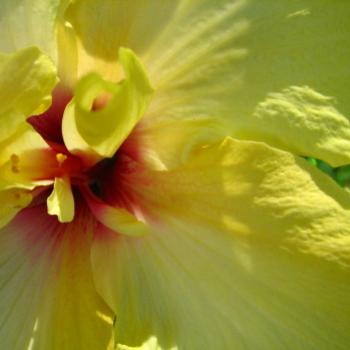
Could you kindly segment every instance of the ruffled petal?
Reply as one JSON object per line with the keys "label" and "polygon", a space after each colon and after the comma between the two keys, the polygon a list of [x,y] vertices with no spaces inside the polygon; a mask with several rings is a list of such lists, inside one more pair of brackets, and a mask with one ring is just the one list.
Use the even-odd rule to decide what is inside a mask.
{"label": "ruffled petal", "polygon": [[[239,43],[249,50],[249,54],[240,67],[245,73],[242,86],[237,93],[232,96],[232,103],[235,107],[232,114],[241,118],[247,115],[251,115],[257,104],[265,100],[269,93],[278,93],[289,87],[296,86],[302,87],[306,86],[323,95],[335,98],[338,102],[337,107],[339,111],[349,118],[350,112],[350,102],[348,96],[349,86],[349,73],[348,60],[350,41],[348,33],[350,29],[348,18],[350,11],[350,3],[327,0],[321,3],[310,0],[295,2],[290,0],[283,3],[272,3],[267,0],[254,0],[248,2],[241,14],[251,21],[250,31],[242,39]],[[316,103],[322,105],[324,101],[316,99]]]}
{"label": "ruffled petal", "polygon": [[[109,62],[117,62],[117,54],[119,47],[123,46],[131,48],[145,61],[146,65],[152,72],[152,81],[158,82],[166,80],[170,85],[172,80],[176,86],[178,78],[182,79],[188,76],[188,80],[193,82],[193,76],[201,82],[206,81],[215,76],[215,72],[220,72],[221,76],[215,82],[215,89],[219,88],[218,83],[227,67],[223,69],[223,64],[228,65],[236,60],[243,53],[239,50],[233,50],[231,45],[233,40],[239,35],[245,26],[241,21],[232,22],[243,1],[233,2],[229,0],[224,0],[219,2],[178,0],[167,3],[160,0],[124,2],[112,2],[104,0],[97,5],[94,1],[76,1],[67,9],[66,18],[72,26],[82,46],[83,55],[82,60],[90,60],[90,66],[86,66],[87,71],[96,69],[103,75],[111,76]],[[97,62],[102,59],[107,63],[104,68]],[[222,52],[216,53],[220,48]]]}
{"label": "ruffled petal", "polygon": [[350,162],[349,141],[350,126],[349,122],[350,110],[348,95],[350,71],[347,67],[349,40],[347,33],[350,29],[347,19],[350,12],[349,4],[335,4],[331,1],[327,1],[321,5],[308,1],[299,4],[291,2],[282,6],[266,6],[266,1],[258,2],[252,1],[244,11],[247,16],[253,19],[252,32],[241,41],[253,52],[242,65],[245,75],[244,83],[232,100],[236,107],[234,112],[249,116],[235,125],[235,135],[244,138],[260,140],[301,155],[308,155],[322,159],[336,167]]}
{"label": "ruffled petal", "polygon": [[350,13],[350,4],[335,4],[331,0],[318,5],[311,1],[294,2],[288,1],[282,5],[258,0],[246,2],[235,14],[234,8],[238,3],[228,2],[224,8],[217,4],[192,11],[197,24],[190,29],[191,19],[184,14],[173,21],[151,49],[145,61],[158,93],[150,108],[150,115],[192,116],[203,115],[224,117],[232,123],[227,132],[236,137],[267,142],[271,145],[302,155],[308,155],[322,159],[336,167],[350,162],[349,124],[350,108],[348,95],[350,73],[347,62],[350,44],[348,17]]}
{"label": "ruffled petal", "polygon": [[[349,24],[350,5],[329,0],[317,4],[312,0],[271,4],[269,0],[235,1],[188,1],[182,0],[160,5],[158,1],[124,3],[103,1],[97,6],[90,1],[76,1],[69,10],[67,18],[71,23],[87,55],[110,62],[115,62],[119,45],[133,48],[143,61],[157,92],[147,115],[153,119],[160,116],[178,118],[209,117],[224,118],[232,123],[226,133],[242,139],[259,140],[303,156],[307,155],[320,158],[336,167],[350,162],[349,124],[350,106],[348,95],[350,74],[347,63],[350,45]],[[90,60],[90,69],[101,69]],[[109,75],[109,69],[100,73]]]}
{"label": "ruffled petal", "polygon": [[227,139],[222,143],[200,149],[193,153],[188,162],[170,171],[148,171],[129,173],[122,186],[147,214],[147,222],[153,226],[152,234],[138,238],[119,236],[107,229],[101,230],[93,244],[92,255],[93,274],[97,289],[116,314],[116,338],[122,349],[137,347],[145,349],[291,349],[347,349],[349,343],[350,305],[349,301],[350,237],[350,197],[326,176],[303,160],[260,143]]}
{"label": "ruffled petal", "polygon": [[64,113],[62,127],[64,142],[71,153],[90,156],[90,158],[100,160],[106,157],[112,157],[143,115],[149,103],[153,91],[146,74],[140,62],[131,50],[122,48],[118,51],[125,74],[125,79],[118,84],[106,81],[96,74],[91,74],[83,78],[77,85],[75,95],[67,107]]}
{"label": "ruffled petal", "polygon": [[0,345],[2,349],[65,350],[75,349],[79,350],[96,349],[106,350],[110,340],[112,323],[110,312],[95,291],[92,280],[89,260],[91,236],[93,224],[92,218],[83,209],[79,212],[73,223],[66,225],[59,224],[56,219],[47,215],[45,204],[40,206],[24,209],[10,225],[0,231],[0,274],[1,278],[0,293]]}
{"label": "ruffled petal", "polygon": [[48,108],[51,102],[51,92],[57,82],[56,70],[51,60],[36,48],[31,47],[9,55],[4,54],[0,55],[0,118],[2,127],[0,133],[0,142],[13,134],[20,124],[24,123],[25,119],[31,115],[41,113]]}
{"label": "ruffled petal", "polygon": [[293,86],[278,93],[269,94],[263,102],[259,103],[254,112],[251,122],[255,128],[247,125],[240,130],[239,135],[243,137],[266,142],[299,155],[304,155],[324,160],[335,167],[346,164],[350,162],[350,121],[343,115],[338,110],[334,99],[320,94],[308,87],[303,87]]}

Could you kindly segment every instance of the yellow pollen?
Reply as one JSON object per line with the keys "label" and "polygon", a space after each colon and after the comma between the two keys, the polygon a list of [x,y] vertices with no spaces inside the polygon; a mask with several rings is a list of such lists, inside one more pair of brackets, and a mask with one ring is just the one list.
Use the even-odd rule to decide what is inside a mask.
{"label": "yellow pollen", "polygon": [[61,166],[67,158],[67,156],[61,153],[57,153],[56,155],[56,159],[59,164],[59,166]]}
{"label": "yellow pollen", "polygon": [[14,154],[12,154],[10,158],[11,166],[11,171],[15,173],[19,173],[19,163],[20,159],[19,159],[18,155]]}
{"label": "yellow pollen", "polygon": [[28,205],[28,201],[32,198],[30,194],[25,192],[18,191],[14,191],[12,195],[15,202],[13,207],[17,209],[19,209],[23,208]]}

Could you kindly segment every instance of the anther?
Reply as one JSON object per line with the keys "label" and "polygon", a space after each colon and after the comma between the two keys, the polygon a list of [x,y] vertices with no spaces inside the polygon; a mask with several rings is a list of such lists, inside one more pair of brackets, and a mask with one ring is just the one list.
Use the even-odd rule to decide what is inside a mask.
{"label": "anther", "polygon": [[61,153],[57,153],[56,155],[56,159],[59,164],[59,166],[63,166],[62,165],[65,161],[67,158],[67,156],[66,155]]}
{"label": "anther", "polygon": [[19,173],[19,163],[20,159],[19,159],[18,155],[14,154],[12,154],[10,158],[11,166],[11,171],[14,173]]}
{"label": "anther", "polygon": [[28,193],[15,190],[12,194],[13,195],[14,203],[13,207],[16,209],[21,209],[27,206],[31,200],[32,198],[32,196]]}

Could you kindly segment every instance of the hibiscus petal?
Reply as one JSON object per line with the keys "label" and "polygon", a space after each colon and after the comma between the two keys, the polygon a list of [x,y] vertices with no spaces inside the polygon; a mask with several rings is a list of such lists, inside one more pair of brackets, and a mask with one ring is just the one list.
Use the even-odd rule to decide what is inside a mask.
{"label": "hibiscus petal", "polygon": [[267,142],[280,148],[288,150],[296,154],[309,156],[324,160],[336,167],[350,162],[350,121],[338,111],[332,98],[324,96],[305,86],[301,87],[294,86],[277,93],[269,94],[267,98],[256,107],[251,123],[255,127],[247,126],[240,130],[239,136]]}
{"label": "hibiscus petal", "polygon": [[149,117],[162,116],[179,118],[208,117],[226,118],[232,122],[230,134],[243,139],[257,139],[298,154],[317,157],[335,166],[350,162],[349,123],[350,110],[348,57],[350,44],[349,23],[350,4],[341,2],[336,4],[331,0],[320,3],[313,0],[293,1],[271,4],[269,0],[235,1],[176,1],[156,7],[159,1],[110,2],[106,0],[94,5],[92,1],[76,1],[68,11],[68,18],[88,54],[110,62],[115,60],[118,47],[122,45],[132,48],[142,58],[157,92],[148,112]]}
{"label": "hibiscus petal", "polygon": [[49,197],[47,199],[47,204],[48,214],[57,216],[59,222],[64,223],[70,222],[73,220],[75,211],[74,204],[74,199],[71,187],[70,180],[68,177],[64,177],[60,178],[55,178],[53,190]]}
{"label": "hibiscus petal", "polygon": [[50,59],[44,55],[36,48],[33,47],[21,50],[13,54],[0,54],[0,118],[2,126],[0,130],[0,142],[13,134],[21,123],[23,123],[28,116],[41,113],[48,107],[51,102],[51,91],[57,82],[56,71],[54,66]]}
{"label": "hibiscus petal", "polygon": [[247,48],[250,53],[239,67],[244,75],[241,87],[233,94],[231,100],[234,135],[238,137],[264,141],[270,144],[293,152],[300,155],[308,155],[320,158],[336,167],[350,162],[350,145],[349,141],[350,129],[350,105],[348,96],[350,71],[347,63],[349,54],[350,40],[348,33],[350,29],[348,18],[350,11],[350,3],[338,2],[328,0],[321,3],[311,0],[297,2],[287,1],[282,4],[256,0],[249,2],[242,12],[252,23],[249,33],[242,38],[240,44]]}
{"label": "hibiscus petal", "polygon": [[91,70],[97,71],[105,78],[111,79],[112,76],[118,76],[118,71],[115,61],[117,61],[119,48],[124,46],[129,47],[139,54],[148,49],[148,47],[157,37],[162,29],[170,19],[178,5],[181,1],[176,0],[167,2],[157,0],[141,1],[137,0],[133,1],[103,1],[86,0],[82,1],[75,1],[70,5],[66,14],[66,18],[73,27],[76,34],[79,39],[78,50],[80,76]]}
{"label": "hibiscus petal", "polygon": [[174,347],[186,349],[347,349],[349,343],[350,305],[349,301],[350,231],[350,196],[326,176],[303,160],[260,143],[227,139],[223,143],[198,149],[184,165],[170,171],[146,171],[129,174],[123,187],[144,209],[153,228],[152,234],[139,238],[117,236],[105,229],[93,243],[92,256],[93,275],[97,289],[117,315],[116,324],[116,342],[132,347],[168,349]]}
{"label": "hibiscus petal", "polygon": [[47,144],[43,138],[27,123],[23,123],[16,131],[12,136],[0,143],[0,164],[3,164],[10,159],[10,158],[14,153],[18,156],[29,151],[45,150],[49,149]]}
{"label": "hibiscus petal", "polygon": [[349,71],[347,61],[350,44],[348,32],[350,28],[348,18],[350,11],[349,3],[336,4],[330,0],[321,4],[311,0],[296,2],[287,0],[282,6],[278,3],[271,5],[270,1],[248,0],[237,12],[237,2],[227,2],[225,9],[216,3],[212,8],[208,6],[193,10],[192,17],[185,12],[172,21],[144,59],[157,92],[149,111],[150,118],[159,115],[191,118],[198,115],[224,117],[233,123],[227,132],[242,139],[259,140],[300,155],[309,155],[322,159],[336,167],[350,162],[350,134]]}
{"label": "hibiscus petal", "polygon": [[[122,46],[129,47],[137,53],[142,59],[151,73],[151,80],[155,82],[157,89],[166,85],[166,89],[172,89],[174,99],[170,102],[172,106],[181,99],[186,102],[190,101],[196,103],[195,107],[205,113],[207,107],[211,102],[207,100],[208,93],[216,91],[215,97],[219,97],[235,79],[230,79],[226,84],[228,69],[243,53],[241,49],[232,48],[232,43],[246,26],[242,21],[233,21],[243,1],[222,0],[218,2],[213,2],[209,0],[199,1],[178,0],[167,2],[157,0],[145,1],[136,0],[132,2],[114,2],[106,0],[100,1],[98,5],[93,1],[88,1],[75,1],[68,9],[66,17],[75,30],[78,38],[88,55],[105,60],[107,64],[117,60],[118,49]],[[188,86],[192,83],[195,91],[191,92],[189,98],[183,96],[181,82]],[[100,64],[96,65],[91,63],[90,70],[95,69],[105,77],[111,75],[108,68],[106,73]],[[164,91],[163,97],[169,91]],[[220,102],[214,106],[220,106]],[[211,85],[205,84],[210,81]]]}
{"label": "hibiscus petal", "polygon": [[33,195],[27,190],[31,190],[38,186],[43,186],[51,184],[53,182],[48,178],[51,168],[48,172],[47,166],[52,166],[51,157],[47,150],[47,146],[44,140],[36,133],[32,129],[29,125],[22,124],[12,136],[0,143],[0,201],[1,205],[0,214],[0,228],[6,225],[23,208],[30,204]]}
{"label": "hibiscus petal", "polygon": [[110,311],[96,293],[93,285],[89,260],[91,236],[93,221],[86,211],[80,211],[72,224],[66,225],[59,224],[56,219],[47,215],[45,205],[25,209],[18,215],[14,221],[0,232],[0,260],[1,264],[0,273],[1,278],[0,295],[0,343],[2,349],[38,349],[42,350],[97,349],[105,350],[110,339],[112,323]]}
{"label": "hibiscus petal", "polygon": [[229,125],[222,120],[215,118],[195,118],[177,119],[169,117],[159,116],[159,118],[148,118],[141,121],[136,128],[123,145],[123,150],[131,156],[149,168],[163,170],[173,168],[186,161],[191,152],[197,148],[206,145],[217,142],[227,136],[227,132]]}
{"label": "hibiscus petal", "polygon": [[52,184],[52,179],[55,169],[58,166],[54,152],[50,151],[46,143],[39,134],[35,132],[29,124],[23,123],[18,127],[16,132],[10,137],[0,143],[0,191],[15,188],[19,188],[31,190],[38,186],[43,186]]}
{"label": "hibiscus petal", "polygon": [[321,3],[313,0],[293,1],[287,1],[283,3],[272,3],[267,0],[254,0],[249,2],[242,12],[252,23],[249,33],[242,38],[241,44],[251,52],[244,61],[241,67],[245,72],[243,84],[239,92],[233,98],[233,102],[236,107],[233,113],[241,118],[247,114],[251,114],[257,104],[265,99],[268,93],[279,92],[290,86],[308,86],[314,90],[326,96],[331,96],[337,98],[339,110],[349,118],[350,110],[350,102],[348,98],[349,82],[349,75],[348,58],[350,51],[350,38],[348,34],[350,27],[348,19],[350,11],[350,3],[346,2],[327,0]]}
{"label": "hibiscus petal", "polygon": [[0,211],[0,228],[6,226],[15,216],[18,212],[29,205],[32,199],[31,194],[24,190],[14,189],[9,189],[11,190],[0,191],[0,200],[1,204]]}
{"label": "hibiscus petal", "polygon": [[82,188],[82,192],[92,213],[99,222],[110,229],[117,233],[126,235],[131,236],[141,236],[149,233],[150,229],[145,223],[139,220],[133,215],[123,208],[111,206],[92,194],[90,190]]}
{"label": "hibiscus petal", "polygon": [[65,110],[62,127],[65,144],[72,153],[81,154],[90,153],[92,157],[112,157],[143,115],[149,103],[153,91],[143,67],[131,50],[121,48],[118,53],[125,73],[125,79],[117,84],[106,81],[97,75],[91,74],[82,79],[77,85],[75,95]]}
{"label": "hibiscus petal", "polygon": [[2,34],[0,45],[0,51],[12,52],[22,48],[34,45],[39,47],[54,59],[56,56],[56,49],[55,32],[57,22],[69,0],[2,0],[0,6],[0,30]]}

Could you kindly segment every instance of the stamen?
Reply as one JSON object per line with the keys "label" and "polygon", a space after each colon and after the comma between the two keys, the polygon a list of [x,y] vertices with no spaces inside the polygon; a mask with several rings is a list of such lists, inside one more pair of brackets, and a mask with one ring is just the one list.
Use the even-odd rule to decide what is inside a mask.
{"label": "stamen", "polygon": [[19,163],[20,159],[17,154],[12,154],[10,158],[11,166],[11,171],[14,173],[18,173],[20,172],[19,167]]}
{"label": "stamen", "polygon": [[67,158],[67,156],[66,155],[61,153],[57,153],[56,155],[56,159],[60,167],[61,167]]}
{"label": "stamen", "polygon": [[31,201],[32,197],[29,193],[17,190],[16,190],[12,192],[13,199],[15,200],[14,205],[13,207],[17,209],[21,209],[27,206],[30,201]]}

